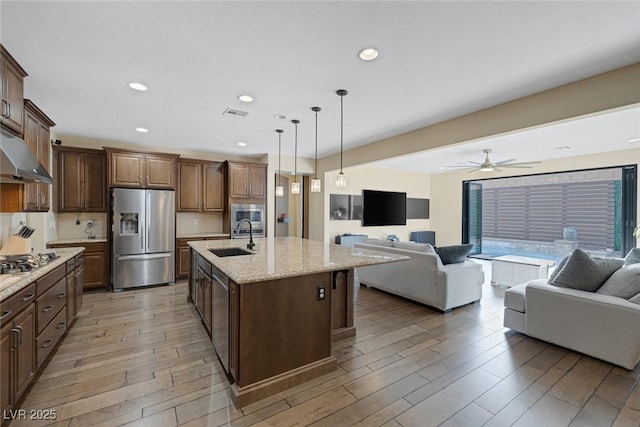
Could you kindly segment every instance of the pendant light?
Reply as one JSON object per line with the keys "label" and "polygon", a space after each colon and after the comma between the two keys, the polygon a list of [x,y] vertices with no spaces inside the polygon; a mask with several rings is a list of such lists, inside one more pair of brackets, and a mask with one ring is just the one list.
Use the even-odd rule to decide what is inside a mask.
{"label": "pendant light", "polygon": [[314,177],[311,181],[310,186],[310,192],[321,192],[321,180],[317,178],[317,158],[318,136],[318,113],[322,109],[319,107],[312,107],[311,110],[315,112],[315,160],[314,173]]}
{"label": "pendant light", "polygon": [[298,125],[300,121],[296,119],[290,121],[295,125],[295,140],[294,163],[294,181],[291,186],[291,194],[300,194],[300,184],[297,180],[297,156],[298,134]]}
{"label": "pendant light", "polygon": [[336,178],[336,188],[341,189],[345,189],[347,186],[347,179],[342,170],[343,166],[343,97],[348,94],[347,90],[341,89],[336,91],[336,93],[340,98],[340,112],[341,116],[340,123],[340,171]]}
{"label": "pendant light", "polygon": [[284,194],[284,189],[280,182],[281,178],[281,135],[284,131],[281,129],[277,129],[276,131],[278,134],[278,140],[279,146],[278,144],[279,149],[278,154],[279,152],[278,159],[278,180],[277,185],[275,189],[275,195],[278,197],[282,197]]}

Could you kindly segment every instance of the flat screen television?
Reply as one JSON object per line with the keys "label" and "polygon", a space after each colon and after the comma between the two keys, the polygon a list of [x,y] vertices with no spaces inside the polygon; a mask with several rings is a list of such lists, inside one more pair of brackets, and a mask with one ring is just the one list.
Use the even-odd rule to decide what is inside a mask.
{"label": "flat screen television", "polygon": [[363,190],[363,206],[362,225],[365,226],[406,225],[406,193],[402,192],[394,192],[370,190]]}

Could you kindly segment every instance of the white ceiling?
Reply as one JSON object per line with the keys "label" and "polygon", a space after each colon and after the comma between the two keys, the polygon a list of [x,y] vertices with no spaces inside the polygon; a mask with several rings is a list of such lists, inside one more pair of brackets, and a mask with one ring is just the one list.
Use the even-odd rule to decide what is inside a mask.
{"label": "white ceiling", "polygon": [[[538,2],[448,2],[210,1],[107,1],[0,1],[0,35],[2,43],[28,72],[24,92],[57,123],[56,134],[250,156],[277,153],[276,128],[284,128],[283,147],[285,154],[293,155],[293,119],[300,119],[298,154],[313,158],[313,105],[322,107],[319,117],[319,157],[339,152],[339,99],[334,90],[346,88],[344,134],[345,150],[640,61],[640,2]],[[600,118],[588,125],[575,122],[533,132],[456,147],[435,162],[431,152],[428,159],[432,169],[464,159],[483,161],[482,148],[494,148],[493,161],[514,157],[523,162],[559,154],[553,147],[565,145],[603,151],[612,147],[595,136],[621,128],[620,139],[638,138],[638,109]],[[357,51],[370,45],[379,49],[381,57],[369,64],[358,60]],[[249,111],[245,120],[221,115],[227,107]],[[139,80],[150,87],[146,93],[133,92],[126,83]],[[397,167],[425,164],[423,158],[392,161]],[[500,152],[512,138],[534,138],[519,141],[517,150]],[[235,98],[245,92],[256,98],[252,104],[243,104]],[[139,125],[151,129],[146,135],[133,131]],[[274,119],[273,114],[286,114],[286,121]],[[548,145],[546,154],[540,149],[543,141]],[[239,141],[247,142],[248,147],[237,147]]]}

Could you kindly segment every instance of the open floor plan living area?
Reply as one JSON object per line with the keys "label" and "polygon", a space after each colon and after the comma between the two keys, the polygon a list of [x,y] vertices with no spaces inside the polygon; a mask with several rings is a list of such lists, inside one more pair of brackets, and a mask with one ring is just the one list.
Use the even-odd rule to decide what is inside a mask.
{"label": "open floor plan living area", "polygon": [[640,1],[282,0],[45,1],[0,0],[0,427],[151,426],[640,427]]}

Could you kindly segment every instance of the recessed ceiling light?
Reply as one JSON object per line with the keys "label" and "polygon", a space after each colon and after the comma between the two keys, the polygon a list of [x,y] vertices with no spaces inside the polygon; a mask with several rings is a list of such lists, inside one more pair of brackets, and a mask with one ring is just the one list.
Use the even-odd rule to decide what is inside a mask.
{"label": "recessed ceiling light", "polygon": [[555,149],[560,150],[565,150],[572,149],[570,148],[572,147],[564,145],[566,146],[561,146],[555,147]]}
{"label": "recessed ceiling light", "polygon": [[254,101],[252,100],[254,100],[252,96],[244,94],[237,96],[237,98],[242,102],[249,103]]}
{"label": "recessed ceiling light", "polygon": [[247,146],[247,143],[245,142],[238,142],[237,145],[241,147],[243,147]]}
{"label": "recessed ceiling light", "polygon": [[131,88],[138,91],[146,91],[148,87],[143,84],[138,82],[131,82],[127,85]]}
{"label": "recessed ceiling light", "polygon": [[631,143],[635,143],[640,142],[640,138],[631,138],[633,139],[629,139],[628,142]]}
{"label": "recessed ceiling light", "polygon": [[361,50],[358,54],[359,58],[364,61],[370,61],[374,60],[378,57],[379,53],[375,48],[366,48]]}
{"label": "recessed ceiling light", "polygon": [[138,127],[135,130],[138,132],[143,133],[147,133],[150,131],[146,128],[142,127]]}
{"label": "recessed ceiling light", "polygon": [[281,114],[274,114],[273,118],[274,117],[276,119],[282,120],[286,119],[286,116]]}

